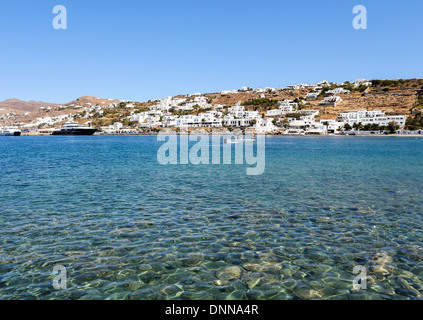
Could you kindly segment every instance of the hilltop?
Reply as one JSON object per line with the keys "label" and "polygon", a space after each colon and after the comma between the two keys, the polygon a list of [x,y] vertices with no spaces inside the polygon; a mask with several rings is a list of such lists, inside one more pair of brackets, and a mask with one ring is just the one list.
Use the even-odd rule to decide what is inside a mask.
{"label": "hilltop", "polygon": [[33,112],[39,110],[39,109],[44,107],[45,108],[57,106],[59,104],[36,101],[24,101],[17,99],[9,99],[0,102],[0,109],[8,110],[10,113],[10,111],[21,112]]}
{"label": "hilltop", "polygon": [[97,97],[89,96],[84,96],[66,104],[67,105],[77,105],[85,107],[85,106],[90,105],[100,105],[119,104],[121,100],[113,99],[106,99]]}

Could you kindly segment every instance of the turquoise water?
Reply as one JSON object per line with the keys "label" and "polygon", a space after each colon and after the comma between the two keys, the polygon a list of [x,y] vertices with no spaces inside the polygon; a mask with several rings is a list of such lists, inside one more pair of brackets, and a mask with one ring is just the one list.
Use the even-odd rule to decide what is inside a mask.
{"label": "turquoise water", "polygon": [[[0,299],[423,299],[423,139],[378,137],[267,137],[266,142],[266,170],[262,176],[247,176],[244,165],[160,165],[157,160],[157,150],[161,144],[154,136],[94,136],[90,137],[40,137],[0,138]],[[353,290],[354,267],[358,265],[364,266],[368,271],[367,290]],[[67,290],[53,289],[53,268],[58,264],[67,268]]]}

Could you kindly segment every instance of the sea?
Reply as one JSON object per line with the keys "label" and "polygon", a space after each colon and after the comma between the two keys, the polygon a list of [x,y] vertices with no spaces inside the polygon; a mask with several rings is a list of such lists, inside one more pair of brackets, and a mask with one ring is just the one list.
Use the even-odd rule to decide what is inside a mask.
{"label": "sea", "polygon": [[259,175],[247,175],[245,164],[161,164],[157,155],[164,142],[153,136],[106,136],[70,137],[52,136],[0,137],[0,300],[301,300],[305,299],[332,300],[420,300],[423,295],[423,137],[307,137],[273,136],[265,138],[265,171]]}

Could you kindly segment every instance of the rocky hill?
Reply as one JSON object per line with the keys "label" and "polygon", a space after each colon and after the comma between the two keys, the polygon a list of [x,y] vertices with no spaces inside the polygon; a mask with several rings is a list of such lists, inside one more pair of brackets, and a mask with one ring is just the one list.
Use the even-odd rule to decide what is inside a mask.
{"label": "rocky hill", "polygon": [[[212,99],[212,104],[232,105],[239,101],[243,103],[247,101],[264,97],[273,100],[297,100],[303,108],[317,110],[321,111],[319,117],[323,119],[336,119],[339,113],[344,112],[359,110],[359,109],[384,110],[389,114],[394,114],[409,115],[414,108],[418,109],[423,108],[423,79],[410,79],[408,80],[375,80],[373,86],[365,90],[361,89],[354,89],[349,85],[341,86],[351,90],[351,94],[336,94],[343,99],[335,106],[322,105],[321,102],[325,97],[331,95],[324,92],[315,100],[305,99],[306,95],[313,91],[308,89],[294,90],[285,90],[273,92],[257,93],[241,93],[227,94],[223,95],[219,93],[215,94],[212,93],[204,95]],[[266,111],[266,105],[257,109],[260,111]],[[329,89],[333,89],[338,86],[333,84]]]}
{"label": "rocky hill", "polygon": [[44,108],[57,106],[58,105],[54,103],[50,103],[35,101],[24,101],[17,99],[10,99],[0,102],[0,109],[4,109],[4,111],[27,112],[33,112],[38,110],[43,107],[45,107]]}

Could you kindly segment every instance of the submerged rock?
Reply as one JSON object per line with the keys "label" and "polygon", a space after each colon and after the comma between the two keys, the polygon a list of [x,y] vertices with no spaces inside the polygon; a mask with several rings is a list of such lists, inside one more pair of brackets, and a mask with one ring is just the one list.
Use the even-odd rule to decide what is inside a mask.
{"label": "submerged rock", "polygon": [[127,284],[124,286],[128,289],[127,290],[132,292],[137,290],[142,287],[142,284],[138,282],[131,282]]}
{"label": "submerged rock", "polygon": [[254,264],[249,263],[242,265],[244,269],[246,269],[248,271],[259,272],[263,271],[263,266],[260,264]]}
{"label": "submerged rock", "polygon": [[396,277],[396,281],[400,287],[404,292],[408,292],[406,295],[412,296],[420,298],[422,297],[422,294],[417,290],[406,280],[400,277]]}
{"label": "submerged rock", "polygon": [[252,289],[257,286],[261,282],[262,278],[262,274],[258,273],[259,272],[256,272],[252,273],[245,273],[242,279],[243,281],[249,289]]}
{"label": "submerged rock", "polygon": [[292,290],[297,286],[297,282],[293,279],[288,279],[281,281],[281,283],[282,287],[288,290]]}
{"label": "submerged rock", "polygon": [[383,251],[379,251],[379,252],[372,254],[370,258],[370,261],[374,263],[381,264],[388,264],[392,263],[393,259],[392,258],[387,252]]}
{"label": "submerged rock", "polygon": [[177,294],[178,292],[182,292],[182,289],[179,287],[175,285],[169,285],[165,287],[160,291],[162,292],[168,296],[173,296]]}
{"label": "submerged rock", "polygon": [[370,289],[376,292],[376,293],[385,294],[390,296],[394,296],[395,294],[395,290],[392,288],[384,284],[376,283],[378,284],[374,284],[370,285]]}
{"label": "submerged rock", "polygon": [[370,258],[369,259],[369,270],[374,273],[380,274],[384,276],[388,275],[393,272],[393,267],[389,265],[393,262],[392,258],[387,252],[383,251],[379,251],[379,252],[372,254]]}
{"label": "submerged rock", "polygon": [[242,272],[241,268],[240,268],[237,266],[230,266],[232,267],[227,267],[225,268],[221,271],[217,272],[217,275],[216,275],[218,279],[223,281],[228,280],[236,279],[240,279]]}
{"label": "submerged rock", "polygon": [[183,265],[188,267],[191,266],[195,266],[199,264],[204,260],[204,256],[202,254],[198,253],[189,253],[185,258],[181,259],[181,261]]}
{"label": "submerged rock", "polygon": [[300,298],[301,299],[307,299],[305,300],[311,299],[315,299],[320,298],[324,295],[323,294],[320,290],[313,289],[305,286],[298,286],[293,290],[293,294]]}
{"label": "submerged rock", "polygon": [[152,269],[152,266],[148,264],[142,264],[140,265],[136,268],[140,271],[147,271]]}

